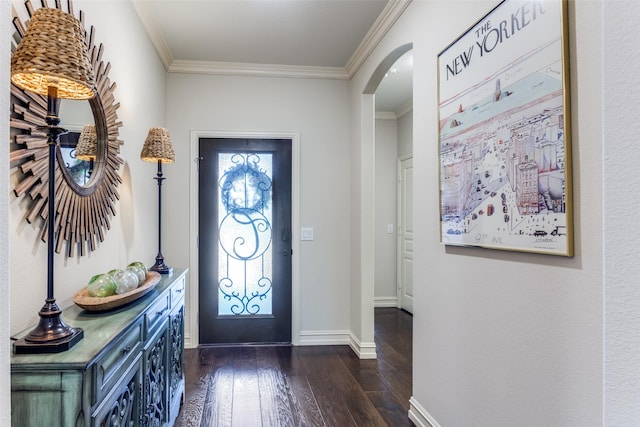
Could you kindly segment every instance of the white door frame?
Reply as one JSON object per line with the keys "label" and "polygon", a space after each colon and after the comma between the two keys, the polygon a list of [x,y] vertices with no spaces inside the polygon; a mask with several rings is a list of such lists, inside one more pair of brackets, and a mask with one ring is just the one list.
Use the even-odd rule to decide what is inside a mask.
{"label": "white door frame", "polygon": [[[403,189],[404,185],[404,180],[402,170],[402,163],[413,158],[412,154],[398,158],[397,163],[397,176],[398,180],[397,185],[397,230],[396,259],[397,267],[396,271],[397,279],[397,302],[396,307],[402,309],[402,305],[403,291],[405,286],[404,273],[404,249],[405,231],[406,225],[404,221],[405,202],[406,200]],[[413,312],[413,308],[411,308],[411,312]]]}
{"label": "white door frame", "polygon": [[185,348],[196,348],[199,344],[199,326],[198,321],[199,293],[198,280],[199,276],[198,255],[198,226],[199,222],[198,211],[199,182],[198,175],[199,141],[202,138],[273,139],[290,139],[292,143],[292,212],[292,327],[292,345],[298,345],[300,340],[300,267],[299,259],[300,247],[299,233],[300,225],[300,199],[299,195],[300,175],[300,134],[295,132],[261,131],[226,131],[204,130],[192,130],[190,138],[190,156],[192,160],[190,164],[189,207],[190,217],[189,232],[189,282],[187,287],[186,302],[189,314],[185,320]]}

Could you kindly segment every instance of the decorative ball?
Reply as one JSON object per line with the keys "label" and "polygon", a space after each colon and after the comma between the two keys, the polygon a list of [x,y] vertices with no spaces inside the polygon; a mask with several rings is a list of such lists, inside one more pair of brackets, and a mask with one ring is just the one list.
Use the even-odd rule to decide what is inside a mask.
{"label": "decorative ball", "polygon": [[120,269],[115,268],[117,269],[115,269],[110,270],[107,274],[108,274],[113,277],[117,280],[117,276],[121,274],[124,271]]}
{"label": "decorative ball", "polygon": [[116,294],[124,294],[131,291],[136,289],[139,285],[139,281],[137,275],[133,272],[127,269],[118,273],[113,277],[116,279],[117,285]]}
{"label": "decorative ball", "polygon": [[127,267],[125,271],[129,271],[136,275],[136,276],[138,280],[138,285],[139,285],[143,284],[146,279],[146,273],[144,270],[139,267],[132,265],[131,265]]}
{"label": "decorative ball", "polygon": [[110,296],[115,294],[117,286],[117,284],[113,277],[107,274],[99,274],[92,277],[87,286],[88,290],[90,296],[95,297],[105,297]]}
{"label": "decorative ball", "polygon": [[138,267],[141,269],[142,269],[146,277],[147,271],[147,269],[144,263],[139,261],[133,261],[135,262],[131,262],[127,267],[134,266]]}

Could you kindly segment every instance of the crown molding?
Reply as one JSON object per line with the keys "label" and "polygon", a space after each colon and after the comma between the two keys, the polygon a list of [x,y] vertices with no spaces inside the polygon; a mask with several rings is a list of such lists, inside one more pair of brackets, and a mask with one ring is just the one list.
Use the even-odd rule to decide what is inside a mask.
{"label": "crown molding", "polygon": [[365,37],[347,63],[345,67],[321,67],[241,63],[174,60],[170,50],[163,37],[151,18],[149,2],[138,0],[130,0],[138,16],[166,71],[172,73],[180,73],[249,76],[329,79],[348,80],[356,73],[382,39],[408,6],[412,0],[390,0],[370,29]]}
{"label": "crown molding", "polygon": [[399,118],[403,116],[409,112],[413,110],[413,100],[411,99],[397,109],[395,113],[398,119]]}
{"label": "crown molding", "polygon": [[385,8],[368,32],[365,37],[349,60],[345,67],[350,78],[355,74],[401,15],[411,2],[413,0],[390,0]]}
{"label": "crown molding", "polygon": [[343,80],[347,80],[351,78],[347,73],[345,69],[341,67],[324,67],[294,66],[271,64],[260,64],[204,61],[194,61],[176,60],[168,67],[167,71],[171,73],[182,73],[203,74],[224,75],[247,76],[303,78],[334,79]]}
{"label": "crown molding", "polygon": [[399,119],[403,116],[409,112],[413,110],[413,103],[411,99],[409,101],[402,105],[395,111],[376,111],[375,118],[381,120],[395,120]]}
{"label": "crown molding", "polygon": [[375,115],[375,119],[378,120],[395,120],[398,118],[395,112],[389,111],[376,111]]}
{"label": "crown molding", "polygon": [[151,18],[149,2],[146,2],[138,0],[131,0],[131,3],[138,17],[158,55],[166,71],[169,70],[170,66],[174,61],[173,57],[169,48],[154,22]]}

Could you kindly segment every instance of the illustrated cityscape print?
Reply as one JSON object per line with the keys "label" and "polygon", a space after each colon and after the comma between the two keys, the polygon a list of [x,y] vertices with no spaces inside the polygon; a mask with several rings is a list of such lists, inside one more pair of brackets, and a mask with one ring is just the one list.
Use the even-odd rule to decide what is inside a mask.
{"label": "illustrated cityscape print", "polygon": [[[513,56],[493,70],[488,67],[478,67],[482,75],[476,75],[476,81],[441,101],[439,122],[441,238],[444,244],[467,245],[565,255],[571,255],[570,233],[568,221],[568,155],[565,151],[566,135],[561,37],[559,33],[526,51],[512,49]],[[468,45],[481,52],[483,61],[502,43],[514,43],[518,32],[535,25],[534,17],[541,21],[544,14],[550,14],[548,1],[538,7],[512,2],[519,7],[508,11],[505,21],[486,18],[469,34],[476,43]],[[467,67],[478,53],[466,48],[464,54],[441,64],[440,79],[452,80]],[[492,34],[492,30],[499,21],[500,33]]]}

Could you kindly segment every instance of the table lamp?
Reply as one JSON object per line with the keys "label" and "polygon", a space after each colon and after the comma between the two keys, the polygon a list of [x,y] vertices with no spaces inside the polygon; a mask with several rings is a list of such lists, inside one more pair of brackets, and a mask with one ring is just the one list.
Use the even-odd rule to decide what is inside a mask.
{"label": "table lamp", "polygon": [[92,161],[96,159],[97,147],[97,141],[96,130],[95,125],[85,125],[79,137],[77,145],[75,151],[75,158],[86,161]]}
{"label": "table lamp", "polygon": [[93,173],[94,165],[97,155],[97,137],[95,125],[85,125],[79,137],[75,152],[76,159],[78,159],[89,162],[88,177],[89,180]]}
{"label": "table lamp", "polygon": [[84,330],[66,325],[61,318],[61,310],[54,297],[54,269],[55,199],[56,152],[60,135],[68,132],[60,127],[58,112],[60,98],[80,100],[94,98],[94,74],[87,55],[87,45],[80,21],[59,9],[43,7],[35,11],[32,15],[26,31],[11,59],[11,80],[13,84],[26,91],[30,91],[47,97],[47,107],[46,126],[38,127],[39,131],[47,132],[49,153],[48,163],[47,242],[48,259],[47,266],[47,297],[44,305],[39,312],[39,324],[23,338],[14,343],[14,351],[19,354],[24,353],[52,353],[66,351],[82,339]]}
{"label": "table lamp", "polygon": [[174,163],[175,156],[168,130],[164,128],[155,127],[150,129],[141,152],[140,156],[142,160],[152,162],[157,162],[157,176],[153,178],[157,180],[158,188],[158,252],[155,263],[149,270],[157,272],[161,274],[171,274],[173,269],[165,264],[164,258],[161,251],[161,206],[161,190],[162,182],[165,178],[163,177],[162,166],[163,163]]}

